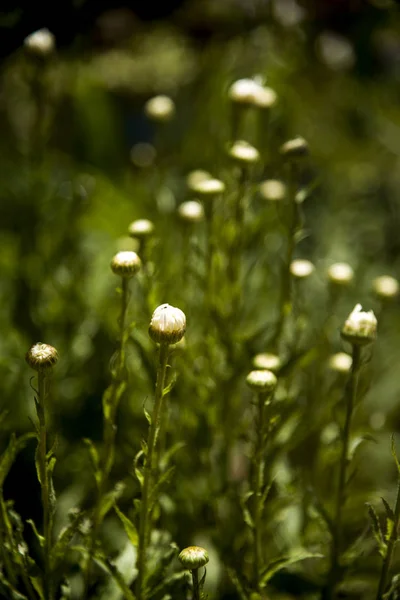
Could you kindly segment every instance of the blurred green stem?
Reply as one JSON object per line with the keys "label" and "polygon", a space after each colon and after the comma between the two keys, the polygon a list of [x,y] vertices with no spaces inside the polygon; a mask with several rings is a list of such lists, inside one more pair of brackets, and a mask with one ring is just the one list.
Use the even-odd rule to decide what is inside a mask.
{"label": "blurred green stem", "polygon": [[156,467],[155,462],[157,441],[161,423],[164,392],[166,376],[169,349],[169,345],[161,342],[159,350],[159,362],[157,372],[157,376],[153,410],[150,423],[147,444],[147,449],[145,457],[143,482],[140,509],[139,536],[137,566],[138,570],[137,585],[137,600],[145,600],[146,596],[145,583],[146,585],[146,556],[151,530],[151,526],[152,506],[150,506],[150,497],[153,490],[153,481],[154,471]]}
{"label": "blurred green stem", "polygon": [[398,481],[397,493],[393,524],[389,539],[387,542],[386,551],[382,566],[376,599],[377,600],[382,600],[386,588],[388,575],[390,568],[395,544],[398,538],[398,532],[400,517],[400,477]]}
{"label": "blurred green stem", "polygon": [[260,594],[260,583],[259,579],[262,565],[262,514],[263,510],[262,501],[262,492],[264,480],[264,460],[265,436],[265,412],[267,397],[265,393],[258,393],[256,428],[257,436],[254,458],[254,516],[253,520],[254,524],[253,538],[254,568],[254,582],[255,590]]}
{"label": "blurred green stem", "polygon": [[332,545],[331,550],[331,564],[325,598],[329,600],[334,597],[334,591],[337,584],[340,580],[340,556],[343,544],[343,534],[342,511],[345,500],[345,494],[351,427],[353,412],[357,397],[359,376],[361,365],[361,348],[358,344],[353,344],[352,349],[352,366],[345,394],[346,408],[346,412],[344,426],[342,434],[342,447],[339,466],[339,477],[336,498],[335,517],[333,525]]}
{"label": "blurred green stem", "polygon": [[201,595],[200,594],[200,588],[198,574],[198,569],[194,569],[190,572],[192,573],[193,589],[193,600],[200,600]]}

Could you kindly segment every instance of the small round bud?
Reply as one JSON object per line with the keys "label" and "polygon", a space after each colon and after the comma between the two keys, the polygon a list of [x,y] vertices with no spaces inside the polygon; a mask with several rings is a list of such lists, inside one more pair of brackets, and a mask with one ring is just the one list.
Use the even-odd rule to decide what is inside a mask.
{"label": "small round bud", "polygon": [[192,570],[200,568],[204,566],[209,562],[209,558],[208,553],[204,548],[196,546],[191,546],[182,550],[179,555],[179,559],[183,567],[187,569]]}
{"label": "small round bud", "polygon": [[290,266],[290,271],[293,277],[300,279],[307,278],[312,274],[315,269],[314,265],[310,261],[301,259],[293,260]]}
{"label": "small round bud", "polygon": [[199,169],[191,171],[186,177],[186,181],[188,188],[192,191],[196,191],[196,190],[195,186],[201,181],[207,180],[213,178],[211,174],[204,170]]}
{"label": "small round bud", "polygon": [[253,79],[248,78],[244,78],[236,81],[231,85],[228,91],[228,96],[231,101],[238,104],[244,105],[251,106],[255,104],[255,100],[259,91],[262,86],[258,82]]}
{"label": "small round bud", "polygon": [[363,312],[361,304],[357,304],[343,326],[341,333],[343,339],[353,344],[362,345],[370,343],[376,339],[377,331],[377,320],[372,310],[367,312]]}
{"label": "small round bud", "polygon": [[328,268],[327,273],[329,281],[334,284],[340,286],[345,286],[351,283],[354,278],[354,271],[352,267],[348,264],[339,262],[332,265]]}
{"label": "small round bud", "polygon": [[236,161],[241,165],[248,165],[257,163],[259,161],[260,157],[258,150],[246,141],[241,140],[234,143],[229,150],[230,157]]}
{"label": "small round bud", "polygon": [[33,55],[40,57],[44,57],[50,55],[54,51],[55,45],[55,38],[53,34],[46,28],[41,29],[36,31],[27,36],[24,40],[24,45],[27,50]]}
{"label": "small round bud", "polygon": [[259,89],[255,97],[254,102],[255,106],[261,109],[269,109],[273,107],[277,102],[278,98],[276,92],[272,88],[265,86],[260,85]]}
{"label": "small round bud", "polygon": [[351,368],[352,362],[352,357],[348,354],[344,352],[338,352],[330,357],[328,363],[330,369],[338,373],[345,374],[349,372]]}
{"label": "small round bud", "polygon": [[221,180],[214,178],[200,180],[192,186],[193,191],[197,193],[200,197],[211,197],[219,195],[225,192],[225,184]]}
{"label": "small round bud", "polygon": [[153,341],[158,343],[175,344],[184,336],[186,328],[186,317],[183,311],[178,308],[173,307],[168,304],[163,304],[156,308],[152,316],[149,328],[149,335]]}
{"label": "small round bud", "polygon": [[281,155],[288,159],[295,159],[304,157],[309,154],[309,147],[307,142],[302,137],[298,137],[284,143],[281,147],[280,150]]}
{"label": "small round bud", "polygon": [[141,239],[146,238],[150,236],[154,233],[154,226],[153,222],[147,219],[139,219],[132,222],[129,226],[128,231],[130,236]]}
{"label": "small round bud", "polygon": [[183,220],[187,222],[194,223],[200,222],[204,220],[204,209],[201,203],[197,201],[193,200],[182,203],[179,207],[178,210],[179,217]]}
{"label": "small round bud", "polygon": [[147,117],[155,121],[161,122],[165,122],[170,121],[173,117],[175,113],[175,105],[172,99],[165,95],[158,95],[148,100],[145,105],[144,110]]}
{"label": "small round bud", "polygon": [[260,184],[259,189],[260,193],[265,200],[272,201],[280,201],[284,199],[286,194],[286,187],[284,183],[278,180],[266,180]]}
{"label": "small round bud", "polygon": [[382,299],[391,299],[396,297],[399,293],[399,282],[394,278],[390,276],[385,275],[377,277],[373,280],[372,284],[373,290],[378,297]]}
{"label": "small round bud", "polygon": [[124,278],[129,278],[135,275],[140,269],[141,265],[141,261],[139,257],[135,252],[131,251],[121,251],[116,254],[113,258],[110,265],[112,270],[115,274],[120,276]]}
{"label": "small round bud", "polygon": [[274,372],[278,371],[281,366],[281,362],[280,357],[276,355],[271,353],[259,353],[253,358],[252,363],[256,370],[268,370]]}
{"label": "small round bud", "polygon": [[257,392],[272,393],[277,385],[277,379],[275,375],[272,371],[266,370],[253,370],[247,375],[246,382],[248,386],[252,389]]}
{"label": "small round bud", "polygon": [[44,343],[39,342],[32,346],[26,354],[25,358],[28,365],[33,369],[37,371],[41,371],[46,370],[52,367],[57,363],[58,359],[58,353],[56,349],[52,346]]}

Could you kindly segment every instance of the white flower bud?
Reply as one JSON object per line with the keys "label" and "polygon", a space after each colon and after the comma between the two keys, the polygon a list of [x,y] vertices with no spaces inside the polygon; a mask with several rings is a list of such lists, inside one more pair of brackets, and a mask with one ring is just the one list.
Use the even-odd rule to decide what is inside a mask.
{"label": "white flower bud", "polygon": [[204,170],[198,169],[190,172],[189,173],[186,178],[186,182],[188,187],[191,191],[195,191],[195,186],[201,181],[207,180],[209,179],[213,179],[212,175],[208,172]]}
{"label": "white flower bud", "polygon": [[261,108],[270,108],[277,102],[277,96],[274,90],[261,84],[253,79],[244,78],[236,81],[231,86],[228,91],[228,97],[233,103],[246,106],[255,106]]}
{"label": "white flower bud", "polygon": [[288,159],[296,159],[306,157],[309,153],[309,147],[307,142],[302,137],[298,137],[288,141],[281,146],[280,151],[281,155]]}
{"label": "white flower bud", "polygon": [[165,95],[159,95],[150,99],[146,102],[144,110],[147,117],[155,121],[161,122],[165,122],[170,121],[173,117],[175,113],[175,105],[172,99]]}
{"label": "white flower bud", "polygon": [[32,346],[26,354],[25,358],[28,365],[33,369],[37,371],[43,371],[48,369],[52,367],[57,363],[58,359],[58,353],[56,349],[52,346],[44,343],[39,342]]}
{"label": "white flower bud", "polygon": [[201,203],[197,201],[193,200],[192,201],[188,201],[181,204],[178,209],[178,213],[181,219],[187,222],[194,223],[200,222],[204,220],[204,209]]}
{"label": "white flower bud", "polygon": [[258,150],[246,141],[240,140],[234,143],[231,147],[229,151],[230,157],[242,165],[248,165],[257,163],[259,161],[260,157]]}
{"label": "white flower bud", "polygon": [[352,267],[348,264],[343,262],[339,262],[331,265],[327,271],[328,278],[331,283],[344,286],[350,284],[354,278],[354,271]]}
{"label": "white flower bud", "polygon": [[192,185],[192,190],[202,197],[212,197],[224,193],[225,189],[225,184],[221,180],[214,178],[207,179],[203,179],[198,181]]}
{"label": "white flower bud", "polygon": [[276,355],[271,353],[259,353],[254,357],[252,361],[253,367],[257,370],[267,370],[275,372],[281,367],[281,362],[280,357]]}
{"label": "white flower bud", "polygon": [[121,251],[116,254],[113,258],[110,265],[112,270],[115,274],[125,278],[129,278],[135,275],[140,269],[141,265],[141,261],[139,257],[135,252],[131,251]]}
{"label": "white flower bud", "polygon": [[399,282],[394,278],[390,276],[385,275],[377,277],[373,280],[372,284],[373,290],[378,297],[382,299],[391,299],[395,297],[399,294]]}
{"label": "white flower bud", "polygon": [[46,28],[41,29],[36,31],[27,36],[24,40],[24,45],[26,49],[34,55],[43,57],[47,56],[53,52],[55,47],[55,38],[53,34]]}
{"label": "white flower bud", "polygon": [[204,566],[209,562],[209,558],[208,553],[204,548],[196,546],[191,546],[182,550],[179,555],[179,559],[184,568],[191,570],[197,569]]}
{"label": "white flower bud", "polygon": [[300,279],[306,278],[312,274],[315,269],[314,265],[308,260],[298,259],[293,261],[290,265],[290,271],[293,277]]}
{"label": "white flower bud", "polygon": [[154,233],[154,226],[153,222],[147,219],[139,219],[132,222],[129,226],[128,231],[130,236],[141,239],[146,238],[150,236]]}
{"label": "white flower bud", "polygon": [[286,194],[286,187],[284,183],[278,180],[267,180],[261,183],[259,187],[259,190],[262,196],[265,200],[274,201],[280,201],[284,199]]}
{"label": "white flower bud", "polygon": [[349,372],[351,368],[352,362],[352,357],[348,354],[344,352],[338,352],[330,357],[328,363],[331,370],[344,374]]}
{"label": "white flower bud", "polygon": [[377,320],[372,310],[367,312],[363,312],[361,304],[357,304],[343,326],[341,333],[342,338],[353,344],[364,345],[372,342],[376,339],[377,331]]}
{"label": "white flower bud", "polygon": [[266,370],[253,370],[247,375],[246,381],[247,385],[252,389],[257,392],[272,393],[277,385],[277,379],[275,375],[272,371]]}
{"label": "white flower bud", "polygon": [[158,343],[175,344],[184,336],[186,329],[186,317],[183,311],[168,304],[163,304],[156,308],[153,313],[149,327],[149,335],[153,341]]}

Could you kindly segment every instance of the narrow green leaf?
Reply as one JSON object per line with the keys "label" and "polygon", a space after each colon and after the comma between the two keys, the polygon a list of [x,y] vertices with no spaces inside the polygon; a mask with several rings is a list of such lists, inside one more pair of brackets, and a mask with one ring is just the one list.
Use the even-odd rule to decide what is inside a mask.
{"label": "narrow green leaf", "polygon": [[139,538],[138,533],[136,527],[132,521],[126,516],[122,513],[116,504],[114,504],[114,508],[123,526],[128,538],[133,546],[137,547],[139,542]]}
{"label": "narrow green leaf", "polygon": [[147,408],[143,408],[143,410],[147,421],[150,426],[152,421],[150,413],[145,409]]}
{"label": "narrow green leaf", "polygon": [[178,442],[174,444],[164,453],[164,454],[160,461],[160,467],[161,471],[164,471],[168,466],[170,461],[175,454],[186,445],[185,442]]}
{"label": "narrow green leaf", "polygon": [[116,583],[120,589],[123,594],[124,600],[136,600],[134,595],[128,586],[125,582],[121,574],[115,566],[107,557],[99,553],[96,553],[94,560],[109,573]]}
{"label": "narrow green leaf", "polygon": [[99,514],[101,522],[114,505],[117,499],[119,499],[123,492],[125,486],[120,482],[118,482],[113,489],[104,495],[101,500]]}
{"label": "narrow green leaf", "polygon": [[261,587],[265,587],[272,577],[279,571],[287,567],[292,564],[296,563],[303,560],[314,558],[323,558],[324,555],[317,553],[312,553],[306,550],[298,550],[297,552],[293,552],[292,554],[278,558],[271,562],[261,573],[261,578],[260,583]]}
{"label": "narrow green leaf", "polygon": [[234,569],[228,567],[227,570],[229,577],[231,580],[236,589],[241,600],[249,600],[249,595],[245,590],[245,585],[241,582],[239,577],[237,573],[236,573]]}
{"label": "narrow green leaf", "polygon": [[36,538],[38,541],[41,547],[43,548],[45,543],[45,537],[39,534],[35,524],[32,519],[28,519],[27,522],[30,526],[31,526]]}
{"label": "narrow green leaf", "polygon": [[171,392],[175,384],[177,379],[176,374],[174,374],[171,380],[163,390],[162,394],[163,396],[164,397]]}
{"label": "narrow green leaf", "polygon": [[85,517],[85,513],[83,511],[77,513],[70,524],[61,531],[58,538],[53,547],[51,558],[52,560],[52,566],[54,570],[59,566],[60,562],[64,560],[66,551],[75,534],[78,533],[80,525]]}
{"label": "narrow green leaf", "polygon": [[395,521],[395,517],[394,512],[391,508],[387,501],[386,501],[384,497],[381,497],[382,502],[385,508],[386,514],[388,518],[394,522]]}
{"label": "narrow green leaf", "polygon": [[245,522],[250,528],[250,529],[254,530],[254,522],[251,516],[249,509],[245,506],[243,506],[243,518]]}
{"label": "narrow green leaf", "polygon": [[395,440],[394,433],[391,438],[391,452],[396,464],[399,473],[400,475],[400,463],[397,456],[395,444]]}
{"label": "narrow green leaf", "polygon": [[161,489],[164,484],[168,482],[172,474],[175,469],[175,466],[169,468],[169,469],[159,476],[157,482],[154,486],[149,497],[150,513],[153,509],[156,503]]}
{"label": "narrow green leaf", "polygon": [[135,475],[139,482],[141,488],[142,486],[143,488],[144,476],[140,467],[139,466],[139,461],[144,454],[142,450],[140,450],[136,455],[134,459],[134,471]]}
{"label": "narrow green leaf", "polygon": [[97,450],[91,439],[85,438],[84,437],[83,441],[86,446],[88,450],[95,479],[97,485],[99,485],[101,481],[100,458]]}

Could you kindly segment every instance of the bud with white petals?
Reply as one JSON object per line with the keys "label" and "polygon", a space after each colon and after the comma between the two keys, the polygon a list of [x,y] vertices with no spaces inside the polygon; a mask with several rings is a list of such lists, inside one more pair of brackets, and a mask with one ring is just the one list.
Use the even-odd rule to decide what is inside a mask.
{"label": "bud with white petals", "polygon": [[121,251],[116,254],[113,258],[110,265],[112,270],[115,274],[120,276],[124,278],[129,278],[134,276],[140,269],[141,265],[141,261],[139,257],[135,252],[131,251]]}
{"label": "bud with white petals", "polygon": [[186,317],[183,311],[168,304],[163,304],[156,308],[153,313],[149,327],[149,335],[153,341],[162,344],[175,344],[182,339],[186,330]]}
{"label": "bud with white petals", "polygon": [[347,319],[341,331],[341,335],[344,340],[356,345],[364,345],[372,342],[376,339],[377,333],[377,320],[372,310],[367,312],[363,311],[361,304],[357,304]]}

